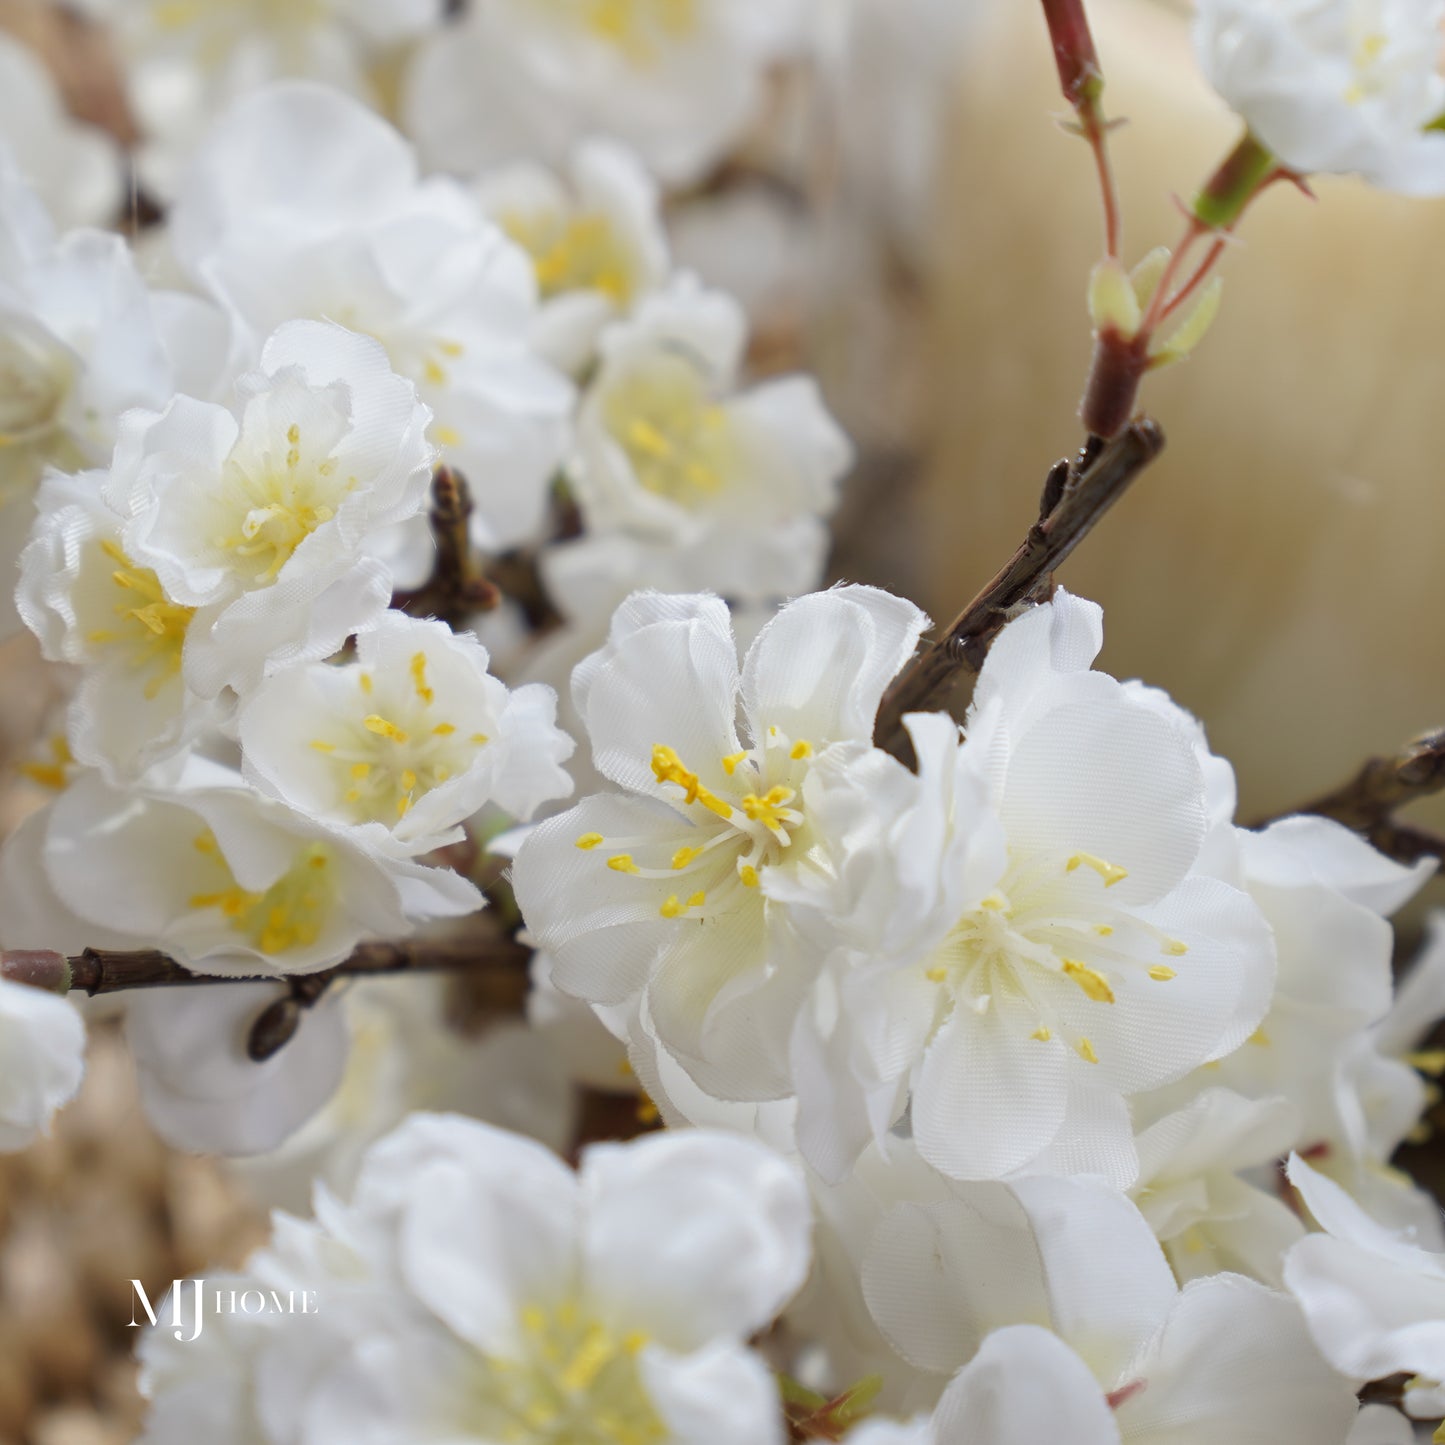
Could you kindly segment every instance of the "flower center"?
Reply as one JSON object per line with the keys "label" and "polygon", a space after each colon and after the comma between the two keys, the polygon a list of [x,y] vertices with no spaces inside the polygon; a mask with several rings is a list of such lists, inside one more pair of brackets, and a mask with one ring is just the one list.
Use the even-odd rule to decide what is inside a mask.
{"label": "flower center", "polygon": [[641,67],[656,64],[665,45],[683,40],[696,33],[700,20],[698,0],[545,0],[551,9],[564,9],[568,18],[593,36],[615,47],[631,62]]}
{"label": "flower center", "polygon": [[545,299],[574,290],[593,290],[602,292],[619,307],[627,306],[635,292],[634,263],[607,216],[585,212],[568,216],[552,210],[529,213],[511,212],[499,218],[502,230],[532,257],[541,295]]}
{"label": "flower center", "polygon": [[542,1445],[655,1445],[669,1434],[649,1399],[636,1360],[648,1340],[641,1334],[618,1335],[581,1311],[574,1302],[566,1302],[552,1309],[534,1305],[523,1310],[516,1358],[487,1357],[472,1388],[467,1432],[491,1440]]}
{"label": "flower center", "polygon": [[312,739],[310,747],[334,764],[343,803],[357,822],[378,821],[388,826],[405,817],[418,799],[470,768],[478,752],[491,741],[483,732],[463,733],[453,722],[434,716],[436,694],[428,680],[428,661],[425,652],[414,653],[409,666],[409,694],[394,693],[385,705],[387,713],[380,712],[371,671],[357,668],[356,715],[345,722],[336,737]]}
{"label": "flower center", "polygon": [[253,586],[272,583],[306,537],[333,518],[345,495],[358,485],[355,476],[338,482],[336,459],[330,455],[330,427],[314,437],[294,421],[285,432],[286,447],[279,457],[271,447],[262,448],[257,456],[234,452],[226,464],[223,491],[228,527],[213,540],[217,547],[232,554],[237,567]]}
{"label": "flower center", "polygon": [[1126,869],[1082,851],[1068,855],[1038,855],[1012,860],[1000,886],[964,914],[924,967],[925,978],[947,990],[954,1007],[966,1007],[983,1016],[1001,1000],[1022,1001],[1034,1027],[1029,1037],[1044,1042],[1061,1035],[1087,1063],[1099,1061],[1091,1037],[1068,1022],[1079,991],[1091,1004],[1114,1005],[1119,980],[1131,971],[1142,971],[1154,983],[1176,978],[1176,969],[1157,960],[1159,952],[1176,959],[1187,953],[1187,945],[1114,905],[1107,891],[1128,877]]}
{"label": "flower center", "polygon": [[196,609],[169,601],[154,571],[136,565],[114,541],[102,540],[98,546],[115,567],[109,574],[115,597],[109,609],[117,620],[114,625],[88,631],[86,641],[97,646],[121,648],[130,667],[147,676],[144,691],[147,699],[152,699],[181,670],[184,642]]}
{"label": "flower center", "polygon": [[248,938],[263,954],[274,955],[314,944],[335,899],[331,849],[320,841],[300,848],[286,873],[262,893],[249,892],[238,885],[211,831],[205,830],[194,839],[194,848],[222,874],[222,886],[213,891],[190,896],[189,907],[200,910],[217,909],[232,930]]}
{"label": "flower center", "polygon": [[47,348],[36,338],[16,329],[0,329],[0,448],[38,441],[54,430],[69,386],[70,376],[63,354],[56,348]]}
{"label": "flower center", "polygon": [[778,728],[769,728],[763,746],[739,751],[719,760],[724,775],[730,782],[730,798],[708,788],[670,745],[656,744],[650,762],[657,781],[679,790],[671,797],[694,814],[694,827],[681,837],[661,830],[656,836],[622,838],[587,832],[576,839],[576,846],[587,852],[607,845],[606,867],[619,874],[677,885],[662,901],[658,910],[664,918],[698,921],[730,911],[739,903],[739,891],[758,889],[763,869],[783,863],[806,820],[798,805],[803,781],[814,750],[807,740],[790,741]]}
{"label": "flower center", "polygon": [[737,472],[739,463],[737,439],[725,408],[710,399],[698,368],[681,355],[665,355],[654,358],[605,393],[602,418],[608,432],[625,453],[642,487],[693,512],[712,506]]}

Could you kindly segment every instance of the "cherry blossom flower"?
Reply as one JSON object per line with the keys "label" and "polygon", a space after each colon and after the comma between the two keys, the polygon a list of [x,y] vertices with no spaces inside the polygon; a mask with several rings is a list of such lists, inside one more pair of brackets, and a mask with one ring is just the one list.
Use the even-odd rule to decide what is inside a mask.
{"label": "cherry blossom flower", "polygon": [[1411,1387],[1438,1395],[1445,1378],[1445,1255],[1424,1249],[1404,1235],[1376,1223],[1344,1190],[1295,1155],[1289,1160],[1288,1175],[1322,1232],[1306,1236],[1291,1249],[1284,1266],[1285,1283],[1300,1303],[1319,1348],[1341,1374],[1361,1383],[1403,1372],[1419,1378]]}
{"label": "cherry blossom flower", "polygon": [[911,719],[919,776],[878,754],[847,768],[820,761],[811,816],[832,858],[806,878],[779,880],[800,928],[841,945],[801,1017],[793,1045],[801,1147],[817,1167],[836,1178],[869,1137],[893,1122],[909,1101],[913,1134],[929,1163],[957,1178],[996,1178],[1024,1168],[1103,1174],[1122,1186],[1134,1180],[1137,1164],[1125,1100],[1231,1052],[1254,1030],[1269,1003],[1275,951],[1263,916],[1246,894],[1203,872],[1210,799],[1192,732],[1154,700],[1089,667],[1102,642],[1099,609],[1062,593],[1004,628],[980,673],[963,740],[946,717]]}
{"label": "cherry blossom flower", "polygon": [[465,172],[524,157],[558,163],[572,144],[589,135],[610,135],[631,146],[663,181],[673,186],[694,181],[738,138],[760,104],[765,69],[797,46],[804,9],[796,0],[544,0],[481,0],[459,26],[440,32],[424,43],[410,70],[404,103],[407,126],[433,167]]}
{"label": "cherry blossom flower", "polygon": [[221,720],[224,711],[216,698],[202,698],[188,687],[181,673],[188,641],[204,636],[219,608],[199,609],[172,602],[153,570],[139,565],[125,552],[122,540],[124,518],[104,501],[105,471],[49,476],[36,498],[39,511],[31,539],[21,555],[17,608],[48,659],[78,666],[81,675],[67,716],[68,757],[102,769],[113,782],[136,776],[179,751]]}
{"label": "cherry blossom flower", "polygon": [[[601,339],[601,364],[580,405],[576,451],[567,471],[591,532],[616,533],[661,550],[672,572],[744,600],[785,597],[815,584],[822,567],[827,535],[821,519],[835,504],[837,484],[851,462],[851,447],[824,407],[814,381],[798,375],[735,391],[747,326],[736,302],[685,277],[641,305],[633,319],[610,328]],[[608,545],[587,537],[574,550]]]}
{"label": "cherry blossom flower", "polygon": [[814,833],[809,814],[810,774],[830,754],[845,762],[870,749],[873,718],[884,687],[912,651],[926,619],[912,605],[872,588],[848,587],[795,600],[761,631],[740,671],[726,607],[716,597],[637,594],[617,611],[607,646],[581,664],[574,675],[574,700],[589,734],[595,767],[622,791],[595,795],[538,827],[516,855],[515,888],[527,925],[551,958],[556,986],[600,1006],[625,1004],[644,997],[657,1035],[704,1089],[725,1098],[754,1101],[787,1093],[786,1040],[798,1002],[811,981],[810,955],[773,899],[779,880],[811,869]]}
{"label": "cherry blossom flower", "polygon": [[457,634],[444,624],[388,613],[358,637],[355,661],[340,665],[315,663],[273,675],[249,695],[236,720],[247,777],[262,790],[312,817],[353,833],[358,842],[379,850],[418,855],[462,838],[462,822],[490,802],[525,820],[545,801],[567,796],[572,784],[562,764],[573,750],[572,740],[555,727],[556,698],[551,689],[533,684],[511,692],[488,672],[488,653],[470,634]]}
{"label": "cherry blossom flower", "polygon": [[1243,1174],[1250,1169],[1263,1169],[1267,1180],[1298,1137],[1299,1117],[1287,1099],[1275,1097],[1251,1102],[1225,1089],[1213,1088],[1202,1091],[1190,1104],[1151,1123],[1138,1134],[1139,1174],[1129,1191],[1162,1244],[1176,1276],[1183,1282],[1230,1270],[1279,1288],[1285,1252],[1304,1232],[1296,1215],[1271,1191],[1254,1186]]}
{"label": "cherry blossom flower", "polygon": [[1037,1177],[1015,1183],[954,1185],[946,1198],[896,1206],[883,1218],[863,1264],[863,1290],[878,1320],[905,1358],[947,1382],[931,1422],[939,1445],[1030,1445],[1042,1439],[1065,1437],[1095,1445],[1158,1445],[1183,1438],[1271,1442],[1344,1442],[1356,1414],[1352,1387],[1320,1358],[1294,1300],[1234,1274],[1220,1273],[1179,1288],[1145,1220],[1126,1200],[1098,1183]]}
{"label": "cherry blossom flower", "polygon": [[152,1127],[172,1148],[237,1156],[274,1150],[322,1107],[339,1085],[347,1057],[348,1033],[342,999],[332,990],[307,1009],[295,1037],[264,1062],[252,1059],[246,1049],[250,1031],[262,1012],[280,996],[274,984],[238,983],[199,988],[161,989],[139,993],[126,1001],[126,1036],[135,1060],[141,1101]]}
{"label": "cherry blossom flower", "polygon": [[415,1115],[370,1150],[348,1206],[319,1195],[317,1224],[279,1218],[274,1243],[250,1262],[243,1279],[256,1287],[310,1288],[325,1301],[322,1315],[237,1322],[198,1356],[157,1328],[143,1344],[143,1388],[153,1401],[149,1441],[172,1441],[210,1416],[207,1395],[225,1387],[252,1400],[252,1430],[240,1437],[267,1445],[364,1445],[505,1437],[576,1442],[746,1440],[782,1445],[782,1416],[773,1378],[744,1341],[769,1324],[808,1271],[807,1192],[793,1167],[750,1140],[696,1131],[591,1148],[576,1175],[539,1144],[460,1117]]}
{"label": "cherry blossom flower", "polygon": [[533,163],[518,163],[483,175],[473,188],[486,214],[533,259],[541,304],[531,335],[537,351],[568,372],[579,373],[593,358],[599,333],[607,323],[629,313],[645,296],[663,286],[669,271],[668,241],[661,222],[657,188],[631,151],[614,143],[595,139],[581,143],[573,153],[564,179]]}
{"label": "cherry blossom flower", "polygon": [[195,144],[212,119],[237,99],[273,80],[306,77],[348,93],[380,102],[383,87],[379,70],[388,55],[438,25],[445,0],[312,0],[300,5],[276,4],[274,0],[172,0],[159,4],[141,0],[86,0],[110,24],[126,74],[128,99],[145,136],[136,160],[146,188],[165,200],[173,196]]}
{"label": "cherry blossom flower", "polygon": [[[76,230],[59,237],[40,200],[23,182],[0,147],[0,305],[5,316],[0,342],[0,561],[11,571],[34,518],[34,493],[46,466],[74,470],[109,460],[121,414],[131,407],[162,408],[173,394],[178,380],[159,300],[150,295],[122,238],[97,231]],[[201,331],[196,302],[169,313],[172,319]],[[0,613],[0,629],[8,633],[17,623],[9,604]]]}
{"label": "cherry blossom flower", "polygon": [[1411,195],[1436,195],[1445,190],[1445,138],[1431,127],[1445,112],[1445,76],[1441,70],[1441,30],[1445,20],[1445,2],[1436,0],[1198,0],[1195,24],[1195,50],[1211,83],[1283,164],[1301,174],[1316,172],[1359,173],[1374,184]]}
{"label": "cherry blossom flower", "polygon": [[101,946],[161,949],[195,972],[242,977],[307,973],[339,963],[364,939],[404,937],[418,920],[462,916],[482,907],[482,897],[471,883],[449,870],[375,855],[345,837],[244,786],[240,776],[194,756],[174,786],[114,790],[95,774],[85,774],[7,841],[0,866],[7,897],[21,891],[43,895],[24,924],[22,945],[67,948],[75,938]]}
{"label": "cherry blossom flower", "polygon": [[432,413],[429,439],[468,477],[476,507],[473,524],[477,544],[498,549],[532,539],[544,512],[548,484],[562,456],[573,394],[570,382],[533,352],[530,339],[537,314],[535,277],[529,257],[490,223],[466,188],[443,177],[420,178],[412,149],[384,121],[353,101],[316,85],[290,82],[266,88],[228,111],[207,139],[177,198],[170,226],[177,257],[197,283],[224,304],[244,330],[257,339],[295,317],[325,318],[380,341],[394,369],[412,381]]}
{"label": "cherry blossom flower", "polygon": [[408,381],[392,372],[378,343],[329,323],[298,321],[282,326],[263,346],[259,368],[237,382],[235,410],[179,396],[160,415],[132,414],[127,420],[102,493],[125,519],[122,547],[133,563],[154,573],[170,607],[208,610],[204,631],[171,629],[171,644],[181,648],[185,682],[201,696],[214,696],[226,685],[244,691],[277,666],[325,657],[387,608],[392,590],[384,567],[362,555],[369,539],[388,526],[417,514],[426,500],[433,454],[424,437],[430,414]]}
{"label": "cherry blossom flower", "polygon": [[35,987],[0,979],[0,1121],[0,1151],[10,1152],[24,1149],[46,1130],[54,1113],[76,1094],[84,1071],[85,1028],[79,1013],[70,1002]]}

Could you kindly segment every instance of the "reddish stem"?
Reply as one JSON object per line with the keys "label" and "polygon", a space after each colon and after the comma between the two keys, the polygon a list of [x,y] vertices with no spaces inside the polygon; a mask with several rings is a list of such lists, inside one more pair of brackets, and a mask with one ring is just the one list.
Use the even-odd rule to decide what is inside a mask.
{"label": "reddish stem", "polygon": [[1084,134],[1094,154],[1103,205],[1106,255],[1112,259],[1119,259],[1122,252],[1122,222],[1118,190],[1108,150],[1107,129],[1096,102],[1081,110],[1080,116]]}
{"label": "reddish stem", "polygon": [[1184,234],[1172,253],[1159,280],[1137,334],[1146,341],[1168,313],[1166,304],[1169,299],[1171,290],[1187,255],[1197,241],[1208,229],[1192,215],[1187,220]]}
{"label": "reddish stem", "polygon": [[1166,321],[1178,311],[1199,288],[1211,272],[1226,248],[1228,241],[1224,238],[1230,233],[1225,233],[1214,241],[1201,263],[1190,278],[1178,289],[1173,297],[1163,307],[1159,317],[1160,322]]}

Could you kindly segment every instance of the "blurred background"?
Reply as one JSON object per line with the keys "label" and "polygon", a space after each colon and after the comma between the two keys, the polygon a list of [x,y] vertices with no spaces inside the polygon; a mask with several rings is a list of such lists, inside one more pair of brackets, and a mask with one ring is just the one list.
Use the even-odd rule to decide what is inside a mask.
{"label": "blurred background", "polygon": [[[743,295],[755,320],[754,371],[815,370],[861,454],[836,525],[835,575],[894,587],[946,622],[1002,563],[1035,516],[1044,473],[1083,440],[1074,414],[1090,351],[1083,285],[1099,250],[1098,200],[1088,151],[1050,122],[1063,108],[1038,5],[1017,0],[817,0],[823,59],[802,74],[778,76],[771,108],[727,174],[678,209],[674,234],[680,257]],[[1320,182],[1317,201],[1282,186],[1265,195],[1226,262],[1224,312],[1194,360],[1146,383],[1144,405],[1164,425],[1169,449],[1061,573],[1061,582],[1105,606],[1108,670],[1161,685],[1198,715],[1239,772],[1243,820],[1284,809],[1340,782],[1364,760],[1445,719],[1445,373],[1442,203],[1398,200],[1349,182]],[[242,1175],[166,1150],[143,1123],[119,1038],[101,1023],[82,1100],[62,1115],[54,1140],[0,1163],[0,1445],[116,1445],[133,1437],[140,1417],[129,1354],[130,1278],[156,1286],[246,1254],[264,1232],[264,1211]],[[1187,6],[1162,0],[1092,0],[1111,113],[1131,121],[1114,139],[1131,263],[1179,232],[1175,195],[1188,195],[1235,139],[1235,123],[1197,75],[1189,52]],[[0,0],[0,28],[45,64],[70,115],[128,147],[139,134],[101,6]],[[12,764],[28,750],[52,697],[27,635],[0,652],[0,742]],[[24,142],[25,107],[0,93],[0,136]],[[0,799],[0,821],[10,828],[36,798],[18,781]],[[141,190],[121,199],[117,224],[142,229],[151,211]]]}

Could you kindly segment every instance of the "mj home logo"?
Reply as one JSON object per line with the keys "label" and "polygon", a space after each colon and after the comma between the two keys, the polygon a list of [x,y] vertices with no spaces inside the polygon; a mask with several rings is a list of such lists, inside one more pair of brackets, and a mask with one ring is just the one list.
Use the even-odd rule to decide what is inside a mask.
{"label": "mj home logo", "polygon": [[[254,1288],[241,1291],[233,1289],[212,1289],[213,1314],[256,1316],[288,1314],[318,1314],[319,1302],[315,1291],[264,1291]],[[195,1341],[202,1333],[206,1301],[205,1279],[173,1280],[168,1296],[170,1323],[176,1339],[183,1342]],[[136,1315],[138,1306],[151,1326],[158,1326],[159,1319],[141,1280],[132,1279],[134,1295],[130,1327],[141,1327]],[[166,1312],[166,1297],[160,1303],[161,1314]]]}

